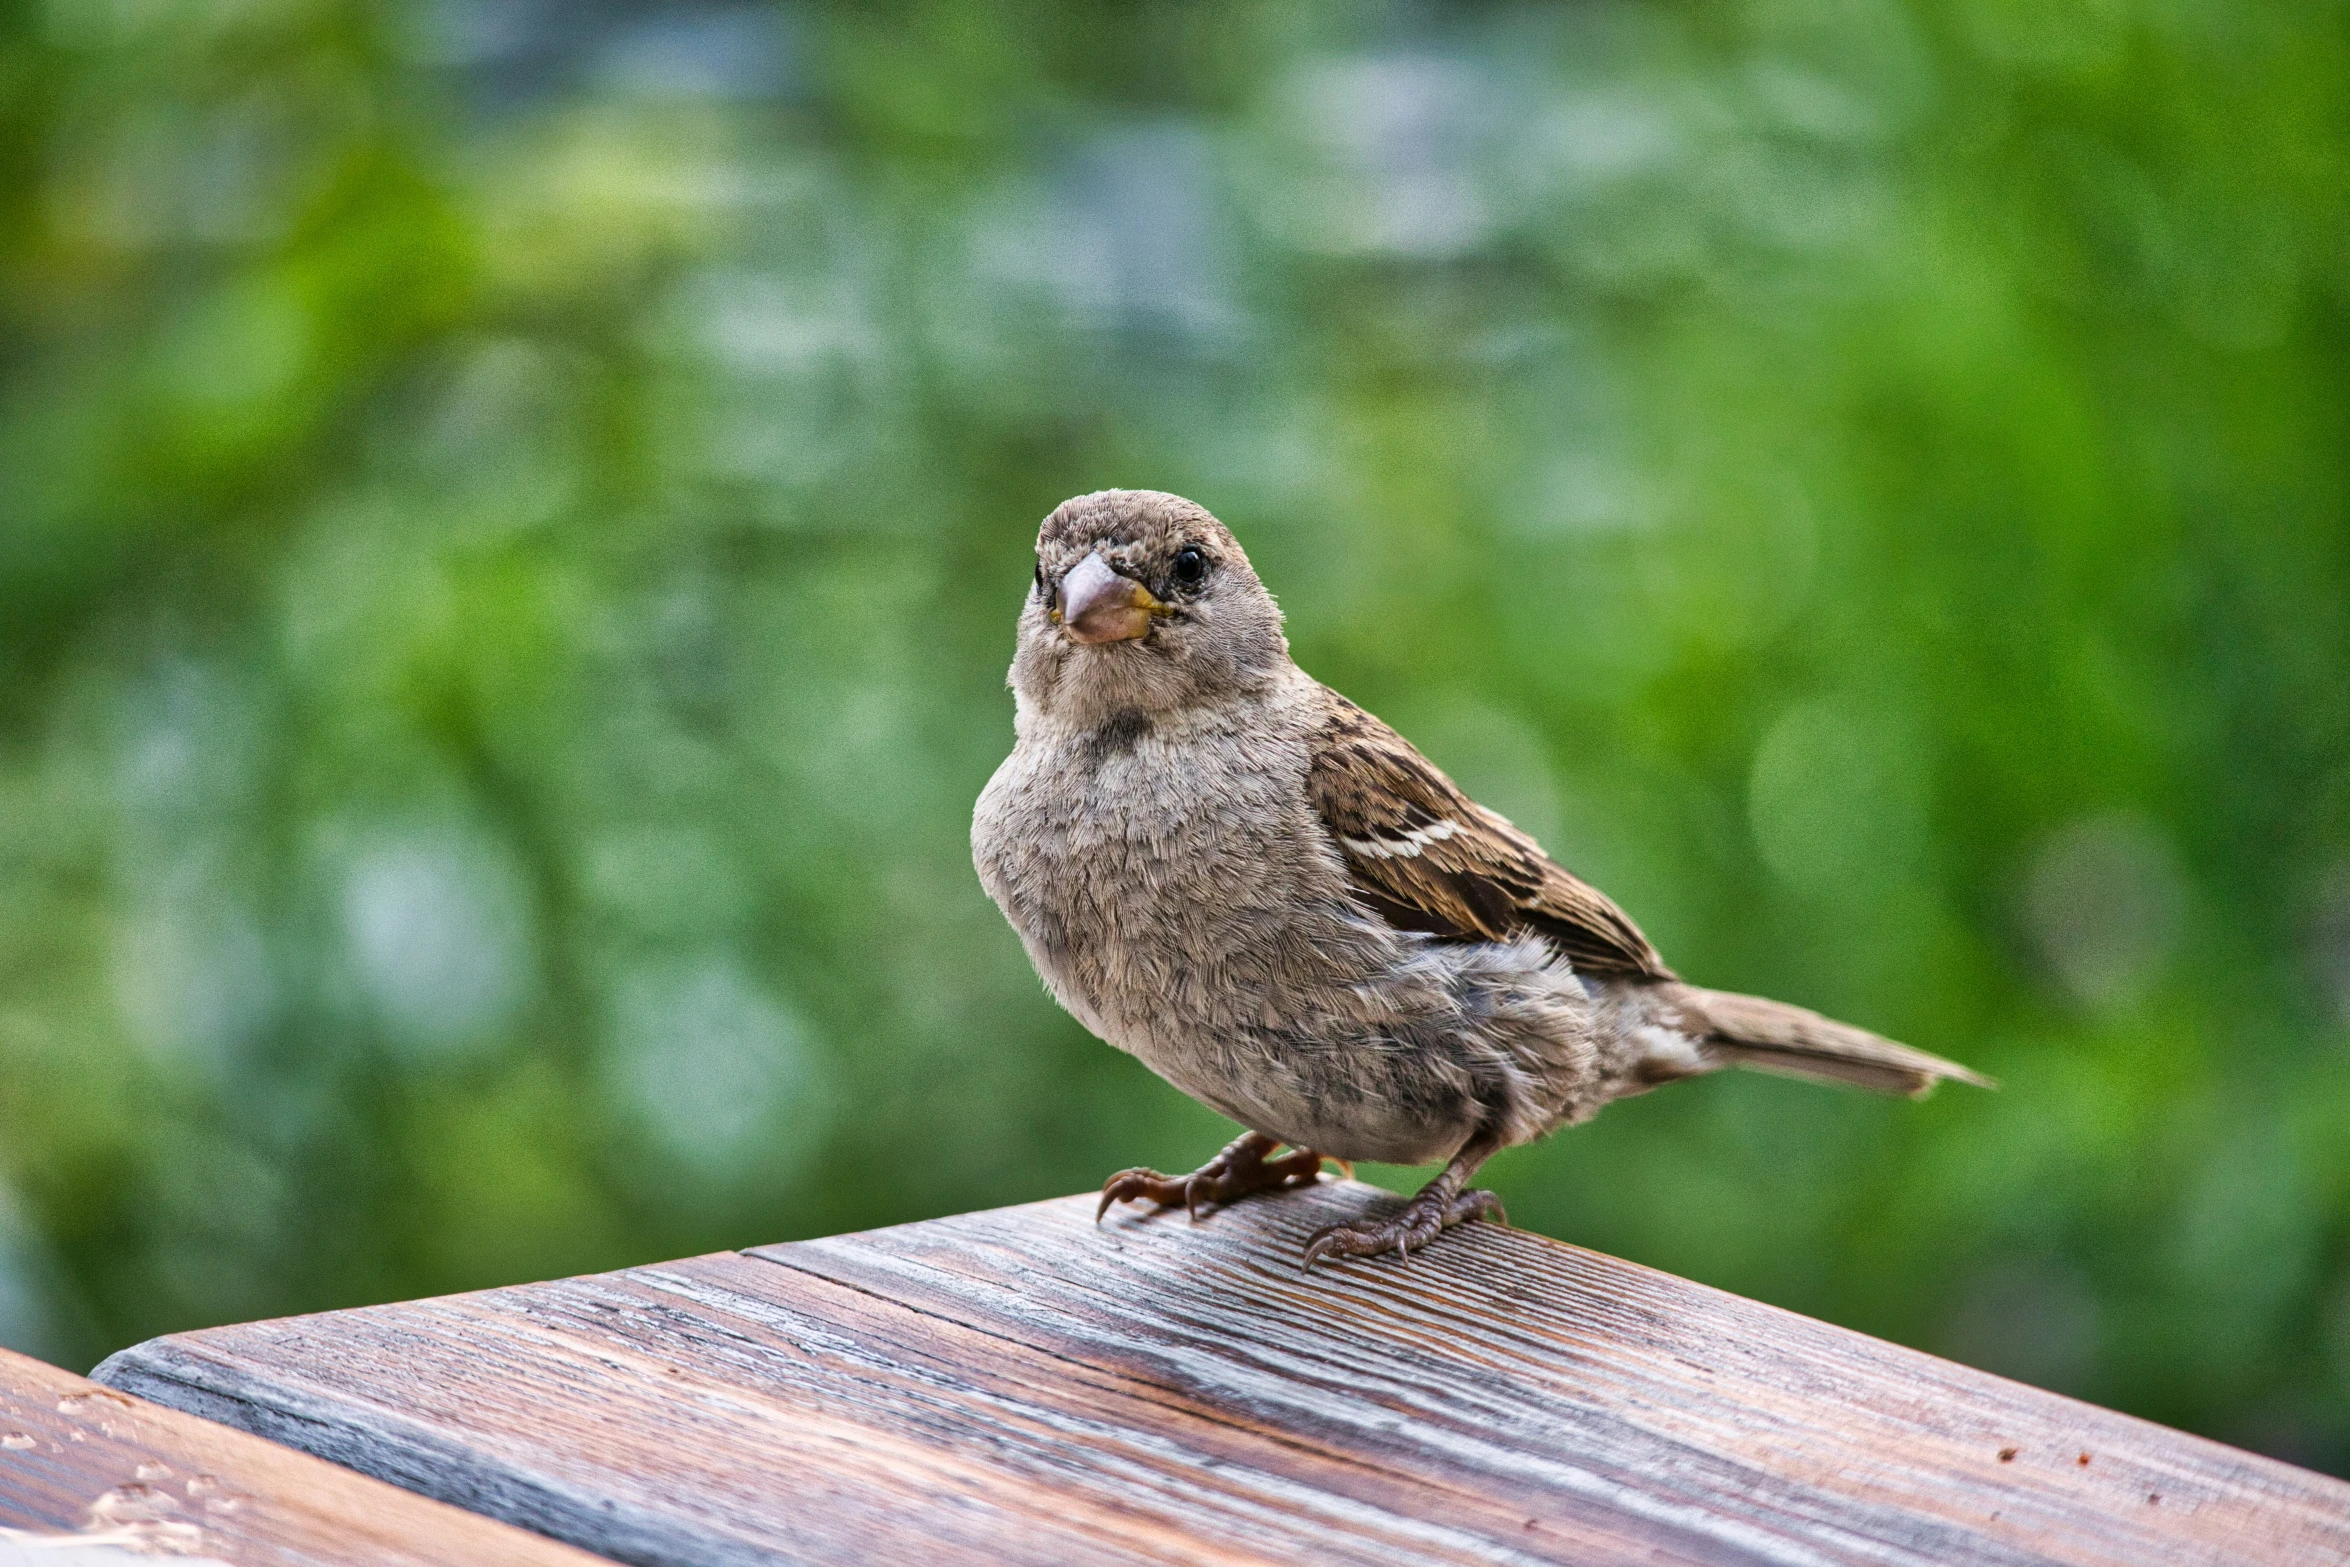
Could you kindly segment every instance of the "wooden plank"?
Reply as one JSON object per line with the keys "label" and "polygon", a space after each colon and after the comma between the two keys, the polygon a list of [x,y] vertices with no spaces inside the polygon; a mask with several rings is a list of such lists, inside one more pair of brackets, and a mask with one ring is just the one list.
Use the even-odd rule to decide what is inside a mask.
{"label": "wooden plank", "polygon": [[1195,1227],[1178,1215],[1125,1214],[1096,1229],[1087,1197],[485,1294],[181,1334],[115,1356],[100,1379],[239,1424],[416,1489],[635,1562],[1476,1562],[2168,1564],[2350,1562],[2350,1486],[1528,1234],[1476,1226],[1402,1267],[1390,1259],[1301,1274],[1294,1262],[1307,1229],[1391,1200],[1365,1186],[1337,1184],[1230,1209]]}
{"label": "wooden plank", "polygon": [[160,1557],[279,1567],[326,1567],[326,1563],[397,1567],[463,1562],[511,1564],[515,1567],[601,1567],[594,1558],[559,1544],[415,1495],[236,1430],[126,1395],[50,1366],[0,1349],[0,1562],[86,1561],[111,1552],[124,1561]]}

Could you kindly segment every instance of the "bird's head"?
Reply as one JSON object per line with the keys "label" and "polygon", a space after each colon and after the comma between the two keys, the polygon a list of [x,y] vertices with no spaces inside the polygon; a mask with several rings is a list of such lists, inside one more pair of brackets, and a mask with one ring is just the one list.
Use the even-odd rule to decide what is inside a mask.
{"label": "bird's head", "polygon": [[1289,657],[1280,612],[1231,533],[1205,509],[1182,497],[1156,491],[1104,490],[1065,501],[1044,520],[1037,540],[1035,577],[1020,617],[1011,682],[1025,708],[1082,725],[1128,711],[1154,717],[1261,688],[1277,676]]}

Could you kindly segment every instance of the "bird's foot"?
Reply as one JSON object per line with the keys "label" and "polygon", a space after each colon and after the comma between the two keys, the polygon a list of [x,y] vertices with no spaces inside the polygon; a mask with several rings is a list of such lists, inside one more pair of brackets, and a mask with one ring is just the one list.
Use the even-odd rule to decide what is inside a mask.
{"label": "bird's foot", "polygon": [[1195,1222],[1200,1216],[1200,1204],[1223,1205],[1255,1192],[1311,1186],[1318,1180],[1323,1156],[1311,1149],[1297,1149],[1273,1159],[1266,1156],[1281,1145],[1276,1139],[1252,1132],[1239,1137],[1197,1171],[1172,1177],[1140,1166],[1117,1173],[1104,1183],[1096,1223],[1113,1203],[1147,1198],[1162,1208],[1184,1207]]}
{"label": "bird's foot", "polygon": [[1370,1257],[1393,1251],[1408,1259],[1410,1251],[1428,1246],[1445,1230],[1469,1220],[1490,1218],[1508,1224],[1500,1199],[1490,1191],[1474,1189],[1454,1194],[1436,1190],[1433,1184],[1410,1201],[1401,1211],[1383,1220],[1365,1220],[1329,1225],[1315,1232],[1308,1240],[1302,1266],[1308,1269],[1325,1256]]}

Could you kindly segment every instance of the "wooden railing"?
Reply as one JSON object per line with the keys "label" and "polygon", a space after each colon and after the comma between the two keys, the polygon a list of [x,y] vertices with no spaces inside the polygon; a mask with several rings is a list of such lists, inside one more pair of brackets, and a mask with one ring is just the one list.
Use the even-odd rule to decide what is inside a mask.
{"label": "wooden railing", "polygon": [[[1393,1200],[1362,1185],[1335,1183],[1213,1215],[1119,1213],[1095,1227],[1090,1196],[473,1295],[178,1334],[117,1354],[95,1374],[108,1387],[273,1439],[412,1491],[621,1561],[645,1563],[1768,1563],[2338,1563],[2350,1560],[2350,1485],[1519,1231],[1473,1225],[1422,1256],[1299,1271],[1300,1240],[1312,1227]],[[218,1431],[210,1472],[262,1495],[295,1456]],[[219,1428],[125,1403],[158,1425],[142,1450],[181,1475],[173,1444]],[[116,1479],[134,1449],[92,1445],[83,1490]],[[44,1528],[79,1525],[72,1486],[54,1479]],[[211,1547],[234,1544],[235,1516],[190,1515]],[[71,1463],[42,1415],[40,1462]],[[0,1483],[26,1455],[0,1450]],[[269,1560],[378,1559],[292,1552]],[[519,1552],[442,1559],[537,1561]]]}

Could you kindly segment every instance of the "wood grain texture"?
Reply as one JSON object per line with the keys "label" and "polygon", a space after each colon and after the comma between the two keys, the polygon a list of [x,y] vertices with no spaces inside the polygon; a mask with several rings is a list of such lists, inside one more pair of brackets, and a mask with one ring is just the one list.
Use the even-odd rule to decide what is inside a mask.
{"label": "wood grain texture", "polygon": [[1301,1274],[1295,1260],[1307,1230],[1394,1199],[1349,1182],[1236,1206],[1195,1227],[1178,1215],[1117,1215],[1097,1230],[1086,1197],[542,1285],[176,1336],[128,1350],[100,1369],[100,1379],[277,1438],[410,1487],[634,1562],[1349,1563],[2217,1564],[2350,1562],[2350,1486],[1528,1234],[1474,1225],[1403,1267],[1388,1259]]}
{"label": "wood grain texture", "polygon": [[263,1567],[413,1567],[417,1564],[498,1563],[521,1567],[609,1567],[576,1550],[417,1496],[232,1429],[105,1388],[54,1367],[0,1350],[0,1558],[15,1548],[32,1561],[71,1544],[115,1546],[126,1557],[190,1558]]}

